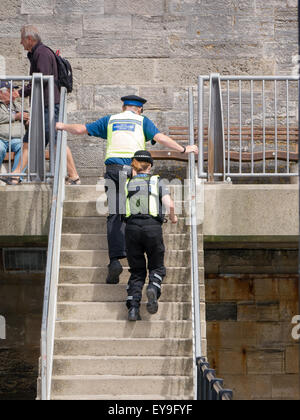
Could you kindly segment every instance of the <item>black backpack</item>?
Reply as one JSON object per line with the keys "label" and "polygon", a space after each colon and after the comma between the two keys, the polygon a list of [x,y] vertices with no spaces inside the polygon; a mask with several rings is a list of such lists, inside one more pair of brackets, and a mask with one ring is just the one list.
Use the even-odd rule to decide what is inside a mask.
{"label": "black backpack", "polygon": [[66,88],[68,93],[71,93],[73,89],[73,73],[72,68],[70,62],[66,59],[60,56],[60,52],[58,49],[55,54],[52,49],[48,47],[52,52],[54,55],[56,59],[58,71],[58,80],[54,80],[59,88],[64,87]]}

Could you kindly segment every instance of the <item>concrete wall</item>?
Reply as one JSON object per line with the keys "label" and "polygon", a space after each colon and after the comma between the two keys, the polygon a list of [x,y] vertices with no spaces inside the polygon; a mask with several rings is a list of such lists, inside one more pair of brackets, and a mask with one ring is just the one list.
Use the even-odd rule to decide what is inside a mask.
{"label": "concrete wall", "polygon": [[[94,120],[108,113],[119,111],[121,104],[119,98],[125,94],[138,94],[146,97],[149,101],[145,108],[147,116],[153,119],[162,131],[167,131],[169,126],[187,124],[187,87],[196,84],[198,75],[219,72],[223,74],[290,74],[292,70],[292,56],[297,54],[297,0],[249,0],[151,0],[8,0],[0,5],[0,51],[5,61],[7,74],[28,74],[28,62],[19,41],[19,29],[23,24],[30,23],[38,25],[42,32],[44,42],[54,49],[60,49],[63,55],[70,59],[74,69],[75,89],[69,97],[69,121],[83,123]],[[100,139],[78,138],[70,136],[70,144],[75,156],[77,166],[82,176],[102,173],[105,145]]]}

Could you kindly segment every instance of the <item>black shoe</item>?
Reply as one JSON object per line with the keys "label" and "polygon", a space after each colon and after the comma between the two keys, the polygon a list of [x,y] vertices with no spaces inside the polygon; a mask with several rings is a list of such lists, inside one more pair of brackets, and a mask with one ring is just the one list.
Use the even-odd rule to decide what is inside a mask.
{"label": "black shoe", "polygon": [[150,314],[154,314],[157,313],[158,309],[158,305],[157,292],[156,288],[151,286],[147,288],[147,292],[146,292],[148,300],[147,305],[147,310]]}
{"label": "black shoe", "polygon": [[109,264],[108,269],[108,275],[106,281],[107,284],[118,284],[119,282],[119,277],[123,270],[121,263],[120,264],[119,260],[114,260]]}
{"label": "black shoe", "polygon": [[141,315],[140,317],[139,309],[135,307],[133,307],[129,309],[128,314],[128,320],[131,321],[137,321],[141,320]]}

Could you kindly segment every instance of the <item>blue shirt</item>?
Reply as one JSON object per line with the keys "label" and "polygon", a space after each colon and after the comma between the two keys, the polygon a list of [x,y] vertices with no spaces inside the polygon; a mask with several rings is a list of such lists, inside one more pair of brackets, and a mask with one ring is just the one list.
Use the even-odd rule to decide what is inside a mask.
{"label": "blue shirt", "polygon": [[[108,125],[111,115],[108,115],[90,124],[86,124],[86,128],[90,136],[99,137],[107,140],[107,133]],[[153,139],[156,134],[160,133],[160,132],[153,122],[145,116],[142,117],[144,118],[143,125],[143,129],[146,141],[151,141],[152,145],[157,144]],[[112,158],[105,161],[106,165],[114,164],[125,165],[131,165],[132,159],[124,158]]]}

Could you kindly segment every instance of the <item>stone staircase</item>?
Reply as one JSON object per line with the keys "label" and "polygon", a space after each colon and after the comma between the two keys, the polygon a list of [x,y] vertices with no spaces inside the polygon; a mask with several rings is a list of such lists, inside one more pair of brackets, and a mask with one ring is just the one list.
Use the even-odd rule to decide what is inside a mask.
{"label": "stone staircase", "polygon": [[[55,337],[52,391],[52,399],[91,399],[120,400],[171,399],[193,399],[193,357],[191,311],[190,260],[190,241],[188,229],[182,217],[176,226],[169,223],[164,226],[164,236],[166,248],[166,258],[167,276],[164,282],[158,313],[151,316],[146,310],[145,297],[142,304],[141,311],[142,321],[131,323],[127,321],[126,296],[126,286],[129,276],[126,259],[122,261],[124,268],[119,285],[109,285],[105,283],[108,262],[106,232],[106,217],[98,215],[96,208],[96,201],[103,192],[96,191],[96,186],[81,186],[79,187],[67,187],[64,213],[57,314]],[[201,265],[203,258],[203,250],[199,254]]]}

